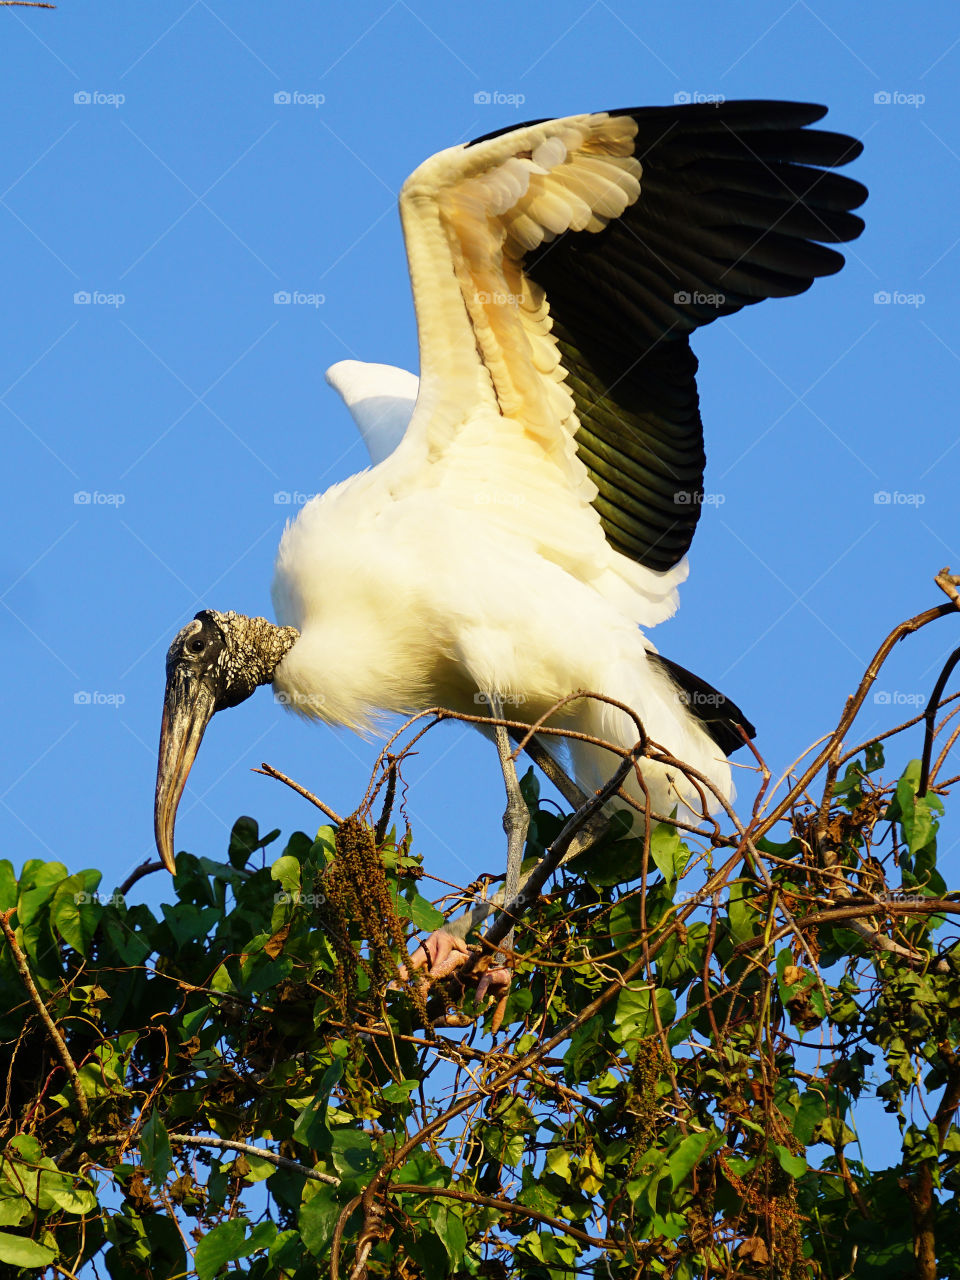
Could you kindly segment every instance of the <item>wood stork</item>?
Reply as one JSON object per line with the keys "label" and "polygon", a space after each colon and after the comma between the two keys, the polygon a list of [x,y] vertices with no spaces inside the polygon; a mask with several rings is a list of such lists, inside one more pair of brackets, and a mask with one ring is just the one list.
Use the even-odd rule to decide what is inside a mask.
{"label": "wood stork", "polygon": [[[765,298],[798,294],[842,266],[844,258],[827,244],[855,239],[864,223],[852,212],[867,196],[861,184],[829,171],[859,155],[862,146],[845,135],[807,128],[826,113],[822,106],[764,101],[605,111],[522,124],[437,153],[408,177],[399,199],[419,332],[421,377],[380,365],[341,361],[327,375],[349,406],[369,447],[373,465],[310,501],[283,532],[272,595],[279,625],[233,612],[202,611],[178,634],[169,650],[155,808],[156,845],[167,868],[174,869],[174,820],[185,780],[210,717],[270,682],[287,708],[365,733],[386,713],[411,713],[435,703],[474,714],[483,700],[496,700],[530,724],[566,694],[589,688],[636,708],[649,737],[704,774],[724,796],[732,791],[726,755],[752,730],[738,709],[705,683],[658,655],[643,631],[673,615],[699,511],[705,460],[690,331]],[[637,739],[633,721],[612,706],[585,699],[569,703],[555,722],[629,748]],[[698,804],[678,773],[647,759],[642,770],[656,812]],[[594,745],[571,745],[574,775],[589,792],[612,772],[611,756]]]}

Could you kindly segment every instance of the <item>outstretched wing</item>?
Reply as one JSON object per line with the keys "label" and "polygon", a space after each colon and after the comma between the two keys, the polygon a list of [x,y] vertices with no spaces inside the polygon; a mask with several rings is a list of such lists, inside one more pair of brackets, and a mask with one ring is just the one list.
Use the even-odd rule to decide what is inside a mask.
{"label": "outstretched wing", "polygon": [[693,329],[765,298],[802,293],[816,277],[837,272],[844,258],[827,244],[854,239],[864,224],[852,211],[867,195],[860,183],[828,171],[858,156],[861,144],[841,134],[809,129],[827,110],[815,105],[754,101],[603,112],[524,124],[439,153],[420,166],[405,183],[400,201],[419,329],[421,361],[420,396],[403,446],[434,462],[456,453],[479,414],[521,426],[525,451],[515,462],[540,491],[548,469],[568,500],[587,507],[608,552],[670,578],[690,544],[700,511],[704,454],[695,377],[697,362],[687,339]]}

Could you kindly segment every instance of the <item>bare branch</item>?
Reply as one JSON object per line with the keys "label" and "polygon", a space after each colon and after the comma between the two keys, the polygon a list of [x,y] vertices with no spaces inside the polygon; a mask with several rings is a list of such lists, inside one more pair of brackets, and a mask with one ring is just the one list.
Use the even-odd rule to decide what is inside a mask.
{"label": "bare branch", "polygon": [[343,818],[309,791],[283,773],[267,763],[263,762],[260,769],[255,769],[251,771],[281,781],[317,807],[337,826],[342,825]]}
{"label": "bare branch", "polygon": [[66,1044],[51,1016],[33,980],[27,960],[17,941],[9,922],[15,911],[14,907],[0,914],[0,927],[11,950],[15,965],[31,999],[55,1047],[74,1090],[83,1126],[89,1125],[89,1111],[86,1097],[81,1084],[77,1068]]}

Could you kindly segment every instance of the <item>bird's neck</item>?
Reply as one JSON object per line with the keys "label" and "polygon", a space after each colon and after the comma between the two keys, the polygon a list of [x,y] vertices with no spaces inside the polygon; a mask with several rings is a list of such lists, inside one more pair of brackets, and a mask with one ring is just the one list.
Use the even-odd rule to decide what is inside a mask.
{"label": "bird's neck", "polygon": [[250,617],[232,612],[223,615],[229,627],[231,639],[228,661],[230,668],[226,683],[228,693],[223,705],[234,705],[250,696],[258,686],[272,682],[277,667],[299,638],[299,632],[295,627],[277,625],[262,617]]}

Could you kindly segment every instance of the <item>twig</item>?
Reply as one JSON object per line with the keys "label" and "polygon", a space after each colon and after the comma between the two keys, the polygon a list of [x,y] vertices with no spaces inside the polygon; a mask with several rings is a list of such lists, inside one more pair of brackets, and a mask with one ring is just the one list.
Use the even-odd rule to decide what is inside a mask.
{"label": "twig", "polygon": [[[844,752],[839,762],[841,766],[865,750],[867,746],[881,742],[914,726],[924,718],[924,713],[920,712],[915,716],[890,729],[878,734],[873,735],[856,746]],[[941,700],[941,708],[960,698],[960,692],[951,695]]]}
{"label": "twig", "polygon": [[164,865],[162,861],[148,859],[136,867],[117,889],[117,893],[123,896],[141,879],[155,871],[163,869]]}
{"label": "twig", "polygon": [[[960,736],[960,724],[951,733],[931,769],[928,784],[932,786],[949,753]],[[944,725],[951,717],[949,716],[945,718]],[[957,713],[954,711],[951,716]]]}
{"label": "twig", "polygon": [[399,1183],[389,1186],[390,1193],[417,1194],[427,1196],[439,1196],[494,1209],[504,1213],[519,1214],[544,1223],[590,1246],[600,1248],[612,1248],[617,1242],[607,1238],[593,1237],[566,1222],[529,1206],[454,1188]]}
{"label": "twig", "polygon": [[382,845],[385,839],[395,797],[398,768],[396,760],[392,758],[388,758],[387,782],[386,791],[380,816],[375,827],[375,841],[378,847]]}
{"label": "twig", "polygon": [[942,693],[947,681],[960,660],[960,646],[951,653],[943,667],[928,701],[922,717],[925,724],[924,744],[917,798],[922,798],[927,794],[929,782],[930,764],[935,728],[935,720]]}
{"label": "twig", "polygon": [[[308,1179],[319,1181],[338,1187],[341,1181],[337,1176],[315,1170],[296,1161],[250,1143],[208,1135],[197,1135],[178,1133],[169,1133],[168,1138],[171,1143],[195,1147],[208,1147],[251,1155],[285,1169],[298,1173]],[[91,1134],[86,1140],[89,1146],[111,1145],[128,1141],[131,1135],[127,1132]]]}
{"label": "twig", "polygon": [[[807,914],[793,921],[793,929],[787,924],[768,937],[765,933],[737,944],[732,953],[734,957],[767,945],[772,945],[796,929],[841,923],[881,949],[900,956],[914,963],[929,964],[929,957],[900,945],[885,935],[862,924],[863,917],[873,917],[884,914],[926,916],[940,914],[960,915],[960,902],[941,899],[927,899],[922,902],[881,901],[866,903],[854,903]],[[939,961],[933,967],[939,972],[949,972],[947,961]]]}
{"label": "twig", "polygon": [[264,761],[260,768],[252,771],[281,781],[317,807],[337,826],[341,825],[344,820],[332,809],[305,788]]}
{"label": "twig", "polygon": [[855,694],[848,699],[838,725],[824,747],[781,801],[761,823],[754,834],[755,841],[767,833],[791,808],[823,766],[831,759],[838,743],[842,742],[882,666],[896,644],[911,634],[932,622],[957,612],[953,602],[931,608],[901,623],[891,631],[880,646],[867,668]]}
{"label": "twig", "polygon": [[581,808],[589,798],[568,775],[553,756],[536,737],[531,738],[517,729],[509,729],[511,736],[518,744],[523,740],[523,749],[574,810]]}
{"label": "twig", "polygon": [[25,956],[18,944],[9,922],[16,909],[12,908],[0,914],[0,926],[13,955],[14,962],[33,1003],[39,1014],[52,1040],[73,1087],[84,1128],[89,1124],[89,1113],[87,1101],[81,1085],[77,1068],[66,1044],[51,1016],[34,982]]}
{"label": "twig", "polygon": [[960,576],[951,574],[949,566],[945,566],[935,577],[934,582],[946,594],[956,607],[960,610],[960,593],[957,588],[960,584]]}
{"label": "twig", "polygon": [[287,1169],[300,1174],[308,1179],[323,1182],[333,1186],[340,1186],[341,1179],[333,1175],[314,1170],[290,1158],[281,1156],[254,1144],[211,1136],[169,1133],[169,1142],[188,1146],[213,1148],[236,1151],[240,1153],[249,1154],[273,1164],[277,1167]]}
{"label": "twig", "polygon": [[[620,788],[642,748],[639,742],[623,761],[606,785],[573,814],[539,863],[524,881],[518,896],[527,902],[534,900],[549,877],[562,862],[576,834],[590,822],[603,806]],[[483,938],[486,946],[496,946],[515,925],[517,917],[517,901],[508,901]],[[463,968],[464,975],[474,966],[469,961]]]}

